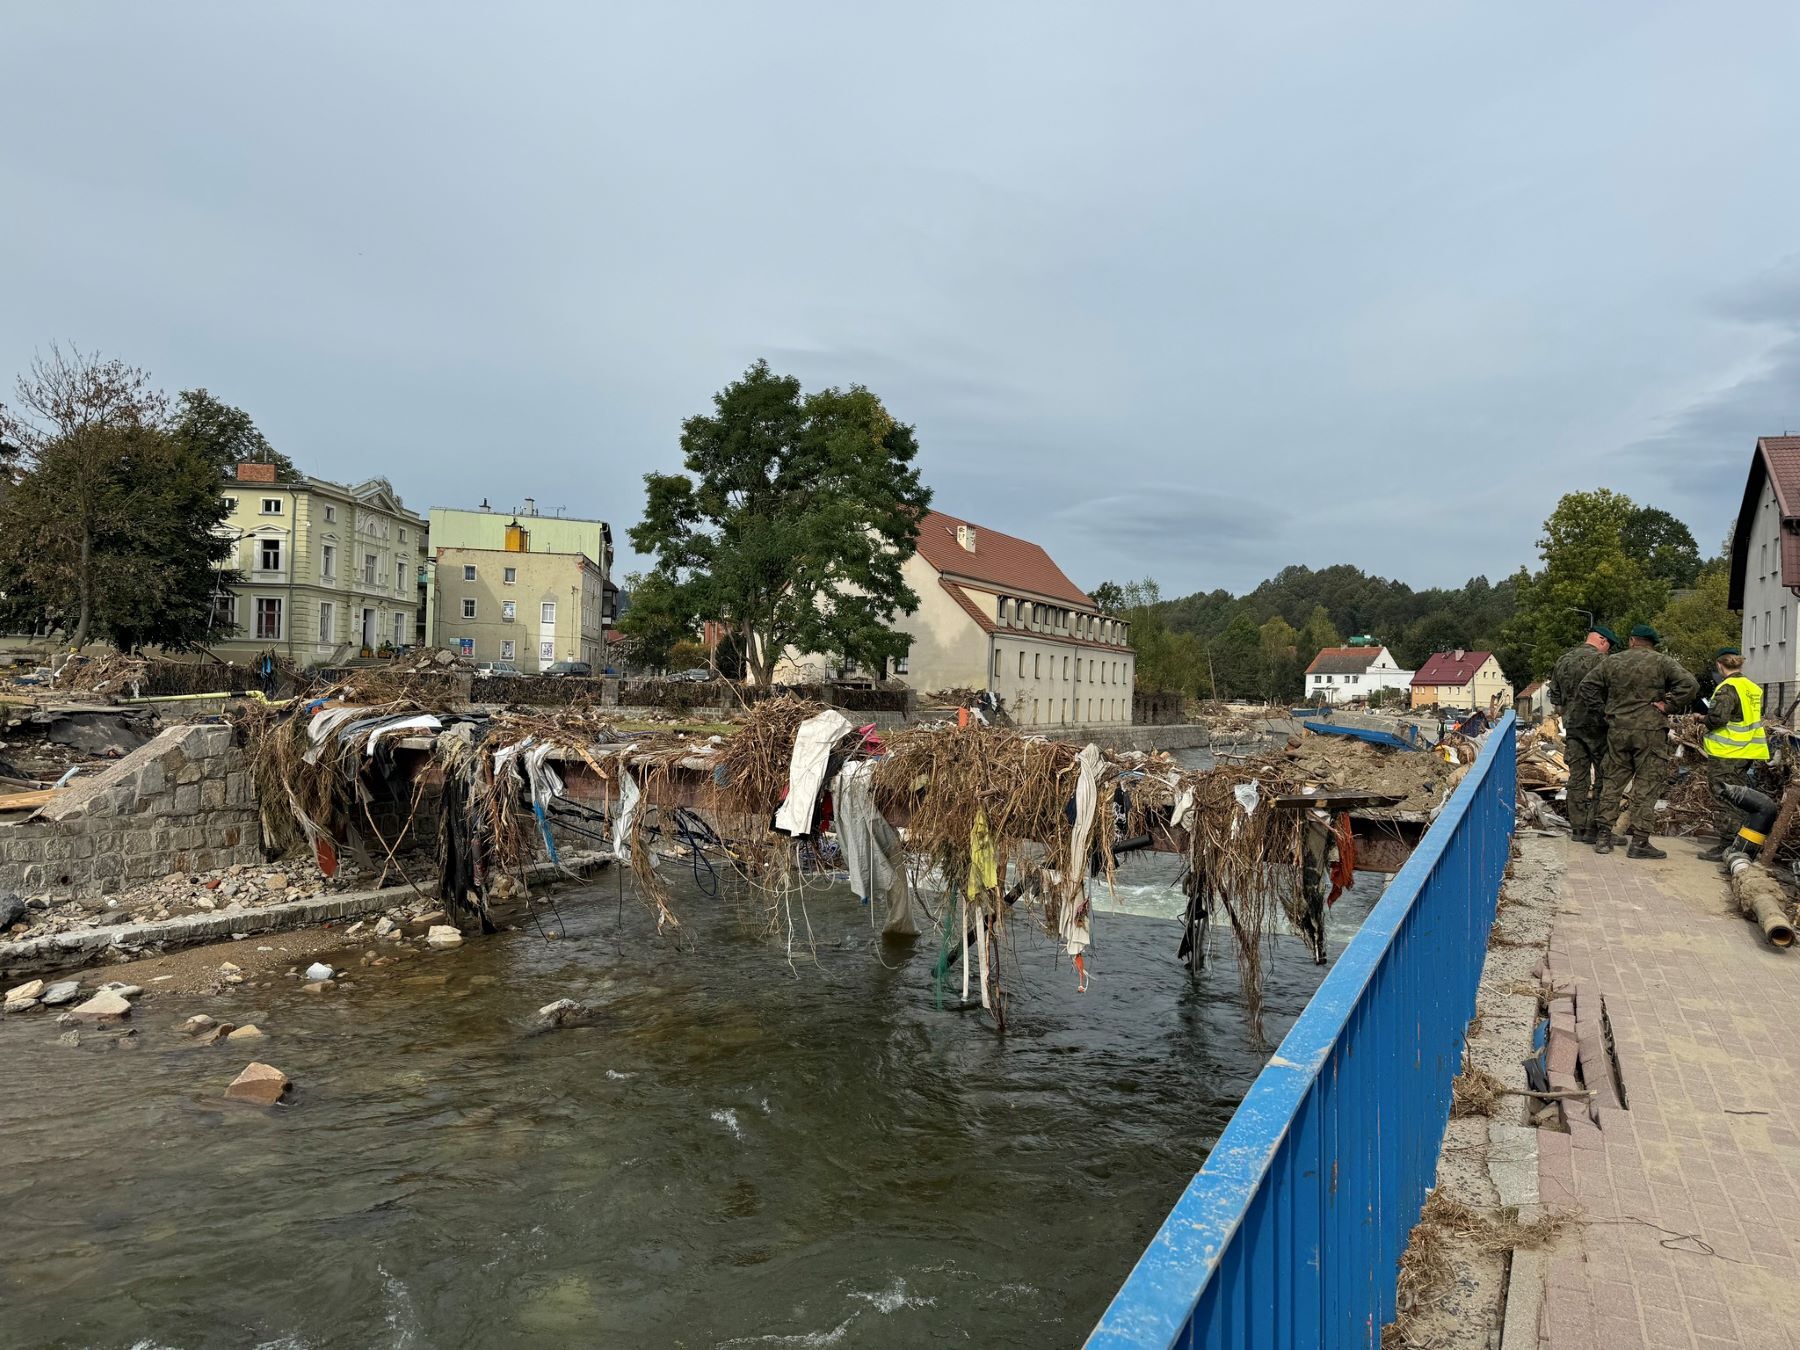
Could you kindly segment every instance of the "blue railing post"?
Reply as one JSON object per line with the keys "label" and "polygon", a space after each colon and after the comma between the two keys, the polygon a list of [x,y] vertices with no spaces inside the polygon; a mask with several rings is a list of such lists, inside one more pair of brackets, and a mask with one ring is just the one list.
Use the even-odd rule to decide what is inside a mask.
{"label": "blue railing post", "polygon": [[1283,1350],[1379,1345],[1381,1328],[1393,1317],[1398,1262],[1433,1180],[1468,1022],[1471,1018],[1516,816],[1516,721],[1510,712],[1492,730],[1478,760],[1331,970],[1246,1095],[1213,1150],[1135,1266],[1087,1342],[1089,1350],[1161,1350],[1165,1347],[1266,1347]]}

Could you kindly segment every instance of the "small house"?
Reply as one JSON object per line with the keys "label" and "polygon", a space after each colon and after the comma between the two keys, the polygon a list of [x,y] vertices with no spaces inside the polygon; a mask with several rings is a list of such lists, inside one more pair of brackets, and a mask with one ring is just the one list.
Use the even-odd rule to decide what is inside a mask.
{"label": "small house", "polygon": [[1381,690],[1407,690],[1412,684],[1413,672],[1400,669],[1386,647],[1378,644],[1354,642],[1347,646],[1324,648],[1314,657],[1305,674],[1305,697],[1309,702],[1346,703]]}
{"label": "small house", "polygon": [[1411,705],[1414,709],[1435,706],[1454,709],[1496,711],[1510,707],[1513,702],[1513,689],[1493,654],[1485,651],[1458,649],[1434,653],[1411,679]]}

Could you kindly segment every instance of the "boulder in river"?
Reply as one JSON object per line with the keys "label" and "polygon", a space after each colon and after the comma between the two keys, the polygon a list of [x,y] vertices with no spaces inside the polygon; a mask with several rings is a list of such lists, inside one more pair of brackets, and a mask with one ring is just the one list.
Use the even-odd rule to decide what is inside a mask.
{"label": "boulder in river", "polygon": [[287,1076],[274,1066],[252,1061],[226,1089],[225,1095],[228,1100],[238,1100],[265,1106],[275,1105],[288,1090],[291,1085]]}
{"label": "boulder in river", "polygon": [[116,991],[103,990],[85,1002],[70,1010],[65,1016],[72,1021],[89,1022],[111,1022],[127,1016],[133,1011],[130,1002]]}
{"label": "boulder in river", "polygon": [[315,982],[328,981],[334,978],[335,972],[330,965],[320,962],[315,962],[308,966],[304,973],[304,979],[309,982]]}
{"label": "boulder in river", "polygon": [[550,1030],[591,1024],[594,1019],[594,1012],[589,1006],[574,999],[564,998],[541,1007],[536,1014],[536,1027],[540,1030]]}
{"label": "boulder in river", "polygon": [[434,925],[429,928],[426,938],[427,945],[436,948],[445,949],[460,946],[464,940],[460,930],[450,925]]}
{"label": "boulder in river", "polygon": [[76,979],[52,983],[41,996],[41,1002],[46,1006],[58,1006],[72,1002],[80,995],[80,983]]}
{"label": "boulder in river", "polygon": [[249,1040],[265,1038],[266,1034],[259,1029],[255,1024],[248,1024],[244,1026],[235,1028],[227,1033],[226,1040]]}
{"label": "boulder in river", "polygon": [[8,1003],[19,1000],[37,1000],[41,995],[45,987],[43,979],[35,979],[7,990],[4,996],[4,1001]]}
{"label": "boulder in river", "polygon": [[207,1030],[215,1025],[215,1019],[205,1014],[195,1014],[180,1023],[178,1029],[189,1035],[197,1035]]}

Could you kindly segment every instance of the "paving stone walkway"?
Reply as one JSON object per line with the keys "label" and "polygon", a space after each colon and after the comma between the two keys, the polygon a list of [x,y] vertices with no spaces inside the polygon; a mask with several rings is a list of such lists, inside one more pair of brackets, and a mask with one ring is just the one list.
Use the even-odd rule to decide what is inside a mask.
{"label": "paving stone walkway", "polygon": [[1539,1132],[1539,1186],[1546,1206],[1576,1212],[1580,1221],[1550,1252],[1539,1344],[1551,1350],[1627,1350],[1631,1347],[1800,1348],[1800,948],[1777,952],[1734,908],[1718,867],[1697,861],[1698,844],[1674,840],[1667,862],[1634,861],[1570,844],[1562,898],[1551,937],[1552,1069],[1596,1090],[1593,1108],[1570,1110],[1570,1133]]}

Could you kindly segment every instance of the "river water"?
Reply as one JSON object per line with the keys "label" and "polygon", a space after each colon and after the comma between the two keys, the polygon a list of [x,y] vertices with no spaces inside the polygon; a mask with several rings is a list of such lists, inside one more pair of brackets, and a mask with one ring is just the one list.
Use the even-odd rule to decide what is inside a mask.
{"label": "river water", "polygon": [[[1178,963],[1173,859],[1133,861],[1115,905],[1102,899],[1087,995],[1053,942],[1025,922],[1010,926],[1011,1030],[1002,1038],[983,1017],[934,1007],[934,940],[883,945],[858,901],[840,886],[808,898],[817,951],[790,965],[725,902],[678,886],[683,943],[661,938],[621,877],[560,898],[565,938],[510,932],[374,973],[325,996],[282,987],[216,998],[152,997],[140,1003],[134,1049],[97,1037],[68,1048],[47,1015],[0,1022],[0,1345],[199,1348],[204,1347],[1043,1347],[1078,1346],[1266,1060],[1245,1022],[1227,949],[1195,980]],[[1279,937],[1267,966],[1268,1040],[1278,1040],[1322,976],[1293,937]],[[220,1104],[223,1087],[251,1057],[276,1064],[296,1081],[291,1105],[269,1110]],[[196,1047],[173,1028],[196,1010],[272,1033],[256,1050]],[[604,1007],[599,1026],[530,1035],[530,1012],[562,996]],[[1335,952],[1379,895],[1382,878],[1364,875],[1330,915]]]}

